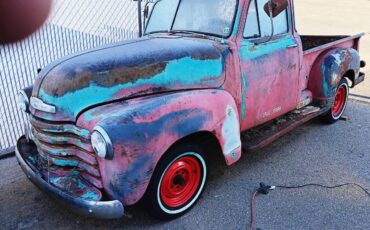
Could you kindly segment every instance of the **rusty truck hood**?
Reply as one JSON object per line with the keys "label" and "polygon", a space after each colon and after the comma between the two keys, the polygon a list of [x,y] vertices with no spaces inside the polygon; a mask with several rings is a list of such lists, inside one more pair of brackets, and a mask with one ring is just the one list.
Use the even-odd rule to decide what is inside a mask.
{"label": "rusty truck hood", "polygon": [[55,62],[43,69],[35,83],[32,96],[40,99],[43,103],[56,107],[56,113],[47,113],[31,108],[33,115],[47,120],[62,121],[75,121],[82,111],[96,105],[122,99],[164,92],[180,90],[215,88],[221,86],[225,80],[223,52],[224,48],[217,43],[209,40],[171,36],[161,37],[144,38],[120,43],[84,52],[69,56]]}

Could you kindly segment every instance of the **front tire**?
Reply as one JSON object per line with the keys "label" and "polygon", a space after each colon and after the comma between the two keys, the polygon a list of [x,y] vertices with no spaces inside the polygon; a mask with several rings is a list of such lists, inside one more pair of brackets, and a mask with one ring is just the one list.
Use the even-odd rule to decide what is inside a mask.
{"label": "front tire", "polygon": [[174,219],[184,214],[191,209],[199,198],[204,189],[207,178],[207,163],[204,150],[200,146],[189,144],[184,144],[169,150],[157,166],[144,198],[145,205],[147,210],[153,217],[164,220]]}
{"label": "front tire", "polygon": [[348,82],[344,77],[340,82],[335,95],[333,104],[329,111],[325,114],[323,116],[323,120],[328,123],[332,124],[336,122],[340,119],[344,112],[348,101],[349,91],[349,86]]}

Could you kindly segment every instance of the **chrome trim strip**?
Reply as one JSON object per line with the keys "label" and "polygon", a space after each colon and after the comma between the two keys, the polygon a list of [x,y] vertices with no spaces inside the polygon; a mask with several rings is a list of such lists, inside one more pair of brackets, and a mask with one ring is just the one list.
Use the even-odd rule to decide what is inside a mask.
{"label": "chrome trim strip", "polygon": [[45,103],[40,99],[35,97],[31,97],[31,99],[30,103],[33,108],[37,110],[42,111],[47,113],[51,113],[55,114],[56,112],[56,107],[54,105],[50,105]]}

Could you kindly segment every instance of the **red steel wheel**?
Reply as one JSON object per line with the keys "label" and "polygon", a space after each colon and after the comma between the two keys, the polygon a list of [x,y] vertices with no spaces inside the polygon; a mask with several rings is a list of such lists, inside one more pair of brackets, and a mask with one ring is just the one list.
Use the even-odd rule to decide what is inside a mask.
{"label": "red steel wheel", "polygon": [[333,117],[336,117],[340,115],[346,102],[347,95],[346,91],[347,91],[346,87],[343,85],[341,85],[338,89],[335,96],[334,102],[332,108],[332,113]]}
{"label": "red steel wheel", "polygon": [[144,204],[148,212],[156,218],[164,220],[174,219],[189,211],[199,198],[205,187],[207,175],[207,164],[205,152],[201,146],[193,144],[182,144],[170,149],[164,156],[158,164],[154,172],[148,188],[144,197]]}
{"label": "red steel wheel", "polygon": [[342,115],[343,114],[347,104],[349,92],[349,87],[348,82],[344,77],[340,82],[339,86],[338,87],[334,96],[334,100],[332,105],[327,113],[323,114],[322,118],[323,118],[326,123],[332,124],[339,120]]}
{"label": "red steel wheel", "polygon": [[178,159],[170,165],[170,166],[165,172],[162,178],[160,188],[160,197],[164,204],[165,205],[171,208],[175,208],[180,207],[187,203],[195,194],[200,184],[201,180],[201,176],[202,172],[200,163],[195,157],[191,156],[185,156]]}

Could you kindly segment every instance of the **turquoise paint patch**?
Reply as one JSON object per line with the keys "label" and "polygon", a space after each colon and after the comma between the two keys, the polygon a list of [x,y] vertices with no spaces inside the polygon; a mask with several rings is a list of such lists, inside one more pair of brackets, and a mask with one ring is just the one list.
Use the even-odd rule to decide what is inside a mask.
{"label": "turquoise paint patch", "polygon": [[51,184],[63,190],[68,189],[64,187],[64,185],[66,181],[71,181],[68,183],[76,183],[76,185],[80,191],[81,190],[85,192],[80,197],[86,200],[95,200],[95,201],[99,200],[99,199],[98,195],[89,189],[85,189],[88,187],[78,178],[74,178],[78,176],[77,174],[73,172],[70,177],[53,177],[49,179]]}
{"label": "turquoise paint patch", "polygon": [[98,195],[93,192],[89,190],[87,190],[85,194],[82,195],[82,198],[86,200],[96,200],[94,201],[98,200]]}
{"label": "turquoise paint patch", "polygon": [[242,72],[242,85],[243,83],[242,92],[242,109],[241,107],[242,113],[242,119],[244,122],[246,110],[245,99],[245,91],[247,87],[246,83],[245,76],[244,72]]}
{"label": "turquoise paint patch", "polygon": [[67,166],[76,167],[80,164],[76,161],[69,160],[55,159],[54,158],[51,160],[55,165],[62,166]]}
{"label": "turquoise paint patch", "polygon": [[94,118],[94,116],[92,116],[91,112],[86,112],[85,114],[84,112],[84,117],[87,122],[88,120],[88,122],[93,120]]}
{"label": "turquoise paint patch", "polygon": [[242,9],[241,7],[238,7],[237,16],[236,14],[234,25],[232,36],[236,36],[237,35],[240,23],[240,20]]}
{"label": "turquoise paint patch", "polygon": [[81,189],[85,191],[85,193],[81,196],[83,199],[90,200],[98,200],[98,195],[90,190],[91,189],[86,189],[86,185],[79,179],[77,181],[77,186]]}
{"label": "turquoise paint patch", "polygon": [[278,50],[281,50],[286,48],[291,45],[296,44],[295,40],[289,35],[287,36],[282,38],[277,40],[278,41],[271,42],[264,44],[260,44],[255,47],[255,49],[252,47],[256,45],[255,44],[249,41],[244,41],[242,42],[242,46],[239,53],[241,60],[252,59],[253,59],[266,55],[268,55]]}
{"label": "turquoise paint patch", "polygon": [[327,69],[325,65],[322,65],[321,68],[321,70],[323,74],[322,84],[322,88],[324,96],[328,96],[329,92],[329,87],[326,81],[326,76],[327,78],[326,73],[327,72],[326,69]]}
{"label": "turquoise paint patch", "polygon": [[84,136],[89,136],[90,134],[90,132],[88,130],[84,129],[81,130],[81,135]]}
{"label": "turquoise paint patch", "polygon": [[35,165],[36,163],[36,159],[33,157],[29,157],[31,156],[27,157],[28,162],[32,163],[31,164],[31,165]]}
{"label": "turquoise paint patch", "polygon": [[[181,86],[204,85],[208,82],[210,84],[214,83],[217,79],[213,79],[222,77],[223,67],[222,56],[218,59],[208,60],[196,60],[189,57],[185,57],[177,60],[170,61],[163,72],[153,76],[149,79],[140,79],[135,82],[131,82],[114,86],[115,87],[108,88],[98,85],[94,82],[90,82],[88,87],[72,92],[67,93],[61,97],[55,97],[48,95],[42,88],[40,91],[39,96],[44,102],[56,105],[57,109],[57,112],[62,112],[65,114],[76,116],[83,109],[91,105],[107,101],[114,98],[114,95],[121,90],[128,89],[148,85],[152,85],[156,87],[170,87],[171,85],[180,84]],[[87,119],[91,119],[93,117],[87,117]]]}

